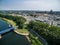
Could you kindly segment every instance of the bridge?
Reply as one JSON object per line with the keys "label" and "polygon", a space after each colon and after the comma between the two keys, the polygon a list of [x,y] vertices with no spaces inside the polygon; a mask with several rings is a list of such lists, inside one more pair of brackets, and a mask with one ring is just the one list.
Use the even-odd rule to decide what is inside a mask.
{"label": "bridge", "polygon": [[14,30],[13,26],[12,28],[11,26],[10,28],[0,31],[0,38],[2,38],[2,36],[1,35],[12,30]]}

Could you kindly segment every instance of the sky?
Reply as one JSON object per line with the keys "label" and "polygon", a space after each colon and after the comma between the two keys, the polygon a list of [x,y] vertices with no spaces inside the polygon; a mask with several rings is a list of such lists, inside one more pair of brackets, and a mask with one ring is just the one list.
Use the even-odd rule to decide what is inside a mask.
{"label": "sky", "polygon": [[0,10],[34,10],[47,11],[51,10],[56,11],[60,11],[60,0],[0,0]]}

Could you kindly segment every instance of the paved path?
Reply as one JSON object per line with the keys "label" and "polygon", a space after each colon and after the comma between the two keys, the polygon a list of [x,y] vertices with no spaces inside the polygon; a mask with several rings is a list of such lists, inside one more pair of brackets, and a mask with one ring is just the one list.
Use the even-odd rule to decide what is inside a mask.
{"label": "paved path", "polygon": [[30,34],[28,33],[23,33],[19,32],[16,30],[13,31],[16,32],[18,34],[28,36]]}
{"label": "paved path", "polygon": [[31,33],[36,36],[37,36],[40,41],[41,41],[46,45],[48,45],[47,41],[44,39],[38,34],[34,31],[33,30],[29,30],[30,32]]}

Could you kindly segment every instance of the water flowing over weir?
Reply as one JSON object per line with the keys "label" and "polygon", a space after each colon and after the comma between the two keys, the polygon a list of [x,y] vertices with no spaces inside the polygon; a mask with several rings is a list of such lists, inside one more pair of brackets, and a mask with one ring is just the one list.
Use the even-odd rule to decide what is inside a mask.
{"label": "water flowing over weir", "polygon": [[0,37],[1,38],[2,38],[1,34]]}
{"label": "water flowing over weir", "polygon": [[13,27],[6,29],[2,31],[0,31],[0,35],[4,33],[8,32],[14,29]]}
{"label": "water flowing over weir", "polygon": [[1,34],[3,34],[10,31],[14,29],[13,27],[9,26],[10,25],[6,22],[2,20],[0,20],[0,38],[2,38]]}
{"label": "water flowing over weir", "polygon": [[[18,34],[13,31],[14,29],[15,28],[11,26],[6,22],[2,20],[0,20],[0,45],[30,45],[30,43],[27,39],[26,36]],[[4,29],[3,30],[3,28],[4,28]]]}

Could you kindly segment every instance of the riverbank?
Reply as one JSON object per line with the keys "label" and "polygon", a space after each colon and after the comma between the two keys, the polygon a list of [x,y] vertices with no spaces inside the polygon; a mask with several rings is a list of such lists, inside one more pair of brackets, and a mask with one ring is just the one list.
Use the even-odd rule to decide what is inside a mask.
{"label": "riverbank", "polygon": [[19,29],[14,27],[16,27],[16,23],[14,21],[4,18],[0,18],[10,24],[15,28],[14,31],[16,33],[20,35],[22,35],[26,37],[29,42],[31,42],[28,36],[29,34],[28,30],[26,29]]}
{"label": "riverbank", "polygon": [[[30,35],[29,31],[27,29],[25,30],[24,29],[26,29],[24,28],[24,29],[18,29],[18,28],[15,28],[15,30],[14,31],[15,33],[23,36],[24,35],[27,38],[28,42],[32,42],[33,39],[27,35]],[[36,45],[39,44],[40,44],[35,42],[36,43]],[[35,40],[34,38],[34,41],[38,40],[38,39]],[[11,21],[15,23],[14,21]],[[41,43],[40,41],[37,41]],[[35,45],[34,42],[33,45]],[[9,20],[8,18],[7,20]],[[12,25],[14,25],[13,23]],[[35,37],[35,36],[32,36]],[[42,44],[44,44],[42,43]],[[9,23],[9,22],[8,23]],[[15,26],[14,26],[15,27]],[[33,34],[32,34],[33,35]],[[31,43],[32,44],[32,43]]]}
{"label": "riverbank", "polygon": [[26,36],[18,34],[13,31],[11,31],[3,35],[1,39],[0,40],[0,45],[31,45],[29,41],[27,40]]}
{"label": "riverbank", "polygon": [[29,33],[27,29],[16,29],[13,31],[21,35],[29,35]]}

